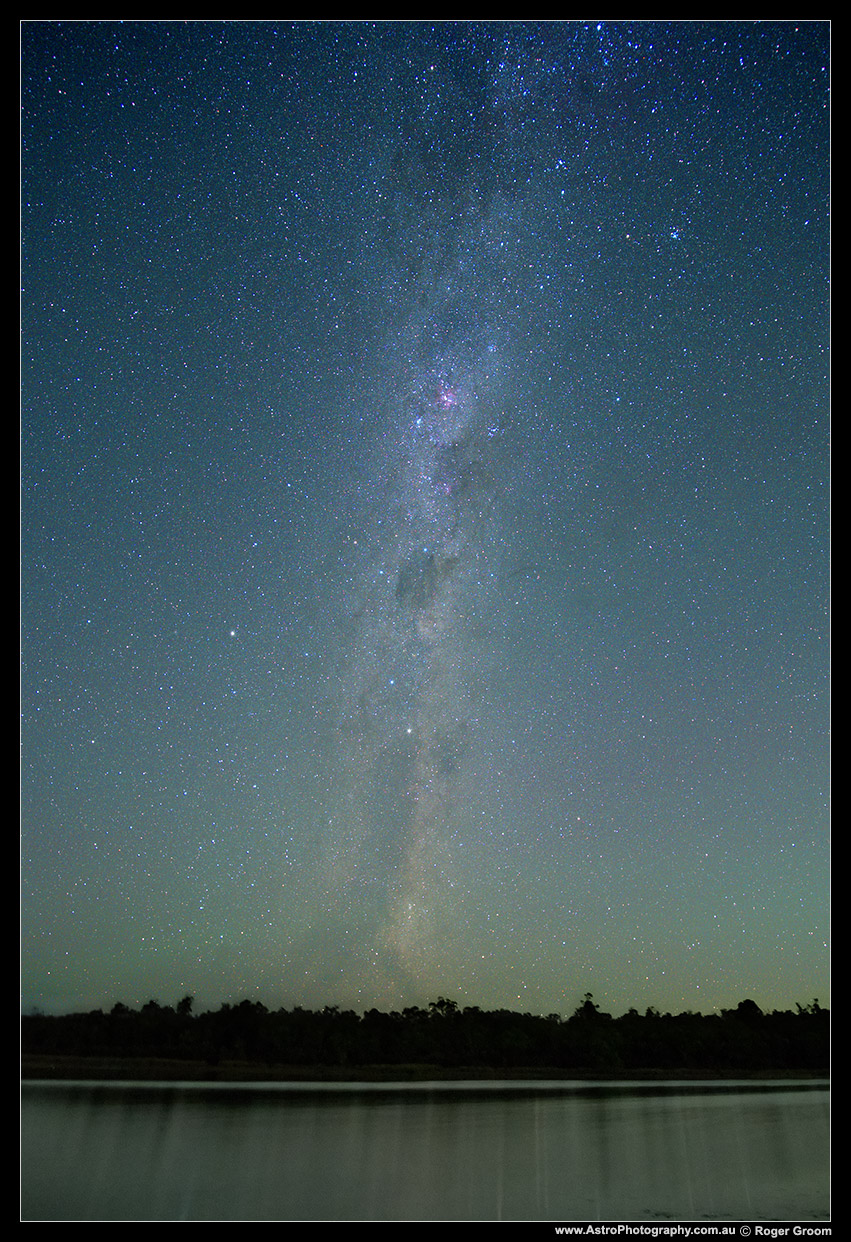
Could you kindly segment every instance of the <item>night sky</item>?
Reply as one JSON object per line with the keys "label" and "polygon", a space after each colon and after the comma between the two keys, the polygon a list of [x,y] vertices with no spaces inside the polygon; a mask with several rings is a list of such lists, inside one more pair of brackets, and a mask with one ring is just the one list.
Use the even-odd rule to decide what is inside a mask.
{"label": "night sky", "polygon": [[198,1009],[248,997],[276,1007],[400,1009],[446,996],[461,1005],[569,1015],[588,991],[604,1010],[712,1011],[749,997],[766,1010],[829,1000],[829,27],[828,23],[510,23],[25,22],[22,27],[21,771],[22,1005],[54,1012],[195,997]]}

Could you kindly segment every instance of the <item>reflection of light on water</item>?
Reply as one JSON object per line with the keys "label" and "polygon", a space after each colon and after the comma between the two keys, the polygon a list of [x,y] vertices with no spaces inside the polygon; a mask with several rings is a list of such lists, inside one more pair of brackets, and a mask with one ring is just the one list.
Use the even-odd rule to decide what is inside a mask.
{"label": "reflection of light on water", "polygon": [[828,1093],[824,1084],[770,1086],[494,1083],[439,1084],[136,1085],[24,1084],[22,1123],[22,1219],[478,1220],[815,1220],[828,1218]]}

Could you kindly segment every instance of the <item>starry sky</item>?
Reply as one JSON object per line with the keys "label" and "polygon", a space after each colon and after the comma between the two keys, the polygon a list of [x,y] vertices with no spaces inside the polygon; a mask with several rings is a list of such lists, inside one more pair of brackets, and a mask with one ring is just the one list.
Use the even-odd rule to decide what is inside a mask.
{"label": "starry sky", "polygon": [[404,1008],[445,996],[466,1005],[568,1015],[589,991],[603,1010],[711,1011],[749,997],[766,1010],[829,1000],[829,23],[514,22],[25,22],[21,28],[21,741],[22,1005],[54,1012],[195,997],[198,1009],[248,997],[272,1007]]}

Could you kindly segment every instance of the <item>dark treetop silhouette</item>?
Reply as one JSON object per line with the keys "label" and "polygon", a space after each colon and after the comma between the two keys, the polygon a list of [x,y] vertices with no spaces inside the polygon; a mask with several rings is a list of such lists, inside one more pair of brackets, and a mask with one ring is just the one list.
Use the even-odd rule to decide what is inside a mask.
{"label": "dark treetop silhouette", "polygon": [[721,1014],[638,1012],[633,1008],[619,1018],[600,1011],[589,992],[570,1017],[464,1007],[442,997],[423,1007],[387,1012],[371,1009],[362,1015],[335,1007],[270,1011],[261,1002],[246,1000],[194,1015],[191,995],[172,1007],[150,1000],[137,1012],[118,1002],[111,1010],[55,1016],[28,1013],[21,1022],[25,1076],[62,1075],[62,1063],[51,1058],[129,1058],[135,1061],[168,1059],[217,1066],[224,1062],[246,1062],[271,1069],[276,1066],[335,1068],[425,1066],[450,1071],[461,1067],[506,1072],[521,1069],[612,1073],[650,1071],[715,1073],[826,1072],[829,1064],[829,1012],[815,1001],[792,1011],[764,1012],[749,998]]}

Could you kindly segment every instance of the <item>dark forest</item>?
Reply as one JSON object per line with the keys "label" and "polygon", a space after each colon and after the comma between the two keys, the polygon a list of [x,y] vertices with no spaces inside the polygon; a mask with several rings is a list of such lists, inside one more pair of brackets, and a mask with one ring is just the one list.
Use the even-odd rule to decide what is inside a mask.
{"label": "dark forest", "polygon": [[[619,1018],[603,1012],[589,993],[570,1017],[464,1007],[442,997],[427,1006],[388,1012],[371,1009],[361,1015],[334,1007],[272,1011],[256,1000],[222,1004],[218,1009],[195,1013],[191,995],[170,1007],[151,999],[137,1011],[117,1002],[112,1009],[54,1016],[31,1012],[22,1018],[22,1059],[25,1077],[75,1076],[100,1062],[96,1076],[111,1076],[105,1063],[134,1061],[126,1076],[152,1076],[139,1073],[142,1062],[176,1062],[173,1075],[189,1077],[190,1063],[204,1076],[225,1077],[225,1066],[247,1065],[280,1077],[280,1070],[316,1071],[316,1077],[355,1076],[351,1071],[373,1067],[397,1070],[399,1076],[427,1076],[430,1068],[446,1075],[472,1069],[474,1076],[511,1075],[520,1071],[611,1075],[685,1073],[708,1075],[779,1073],[827,1074],[829,1067],[830,1013],[815,1000],[792,1010],[764,1013],[753,1000],[742,1000],[735,1008],[708,1015],[687,1011],[675,1015],[648,1008],[643,1015],[633,1008]],[[71,1075],[69,1060],[78,1063]]]}

